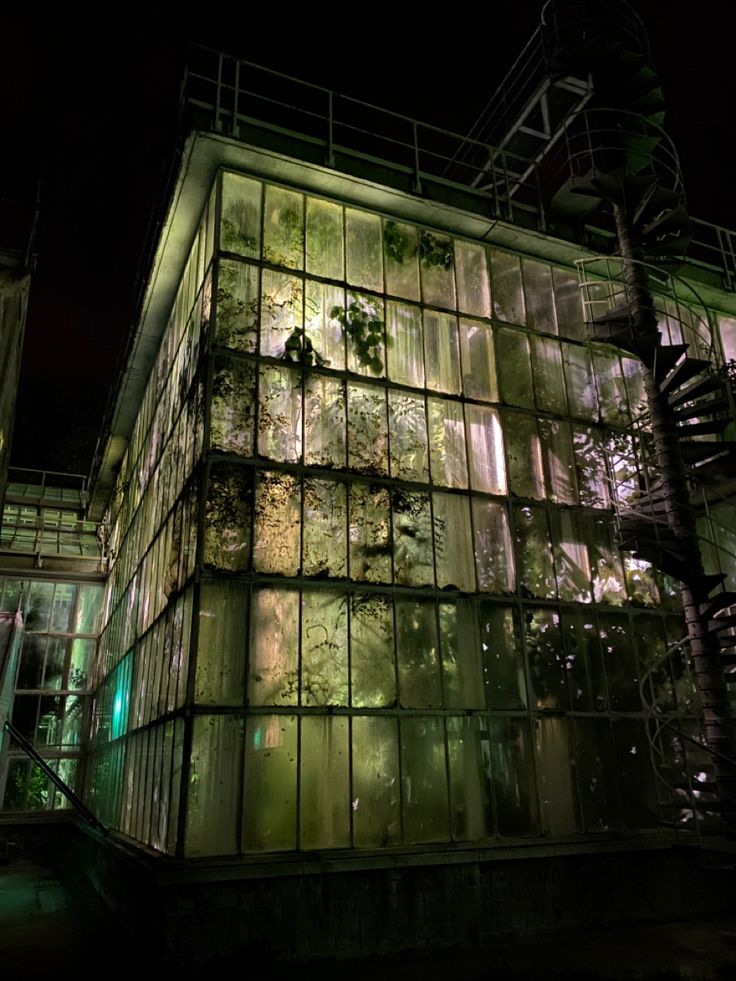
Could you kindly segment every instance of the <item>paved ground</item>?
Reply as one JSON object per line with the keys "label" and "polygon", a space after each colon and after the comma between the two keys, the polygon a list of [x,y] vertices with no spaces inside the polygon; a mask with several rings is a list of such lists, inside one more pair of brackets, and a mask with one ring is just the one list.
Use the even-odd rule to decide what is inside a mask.
{"label": "paved ground", "polygon": [[[537,978],[563,978],[567,981],[631,981],[644,978],[659,981],[736,981],[736,915],[719,923],[692,922],[643,927],[538,942],[508,943],[470,953],[448,951],[422,955],[405,955],[382,959],[370,958],[345,962],[326,961],[308,968],[272,963],[215,963],[197,977],[212,979],[233,978],[273,981],[304,976],[355,981],[375,981],[424,981],[436,977],[448,981],[530,981]],[[85,881],[60,881],[48,866],[17,858],[0,869],[0,977],[5,981],[75,977],[83,980],[95,974],[106,981],[127,978],[168,977],[167,973],[157,970],[149,953],[135,939],[125,935]]]}

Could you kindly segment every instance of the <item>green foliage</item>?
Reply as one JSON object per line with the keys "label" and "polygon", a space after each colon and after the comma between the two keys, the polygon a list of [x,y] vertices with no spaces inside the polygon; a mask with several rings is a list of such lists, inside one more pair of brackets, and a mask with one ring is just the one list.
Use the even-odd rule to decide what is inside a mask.
{"label": "green foliage", "polygon": [[421,260],[426,267],[438,267],[445,270],[449,270],[453,262],[453,247],[451,239],[440,239],[425,230],[421,230],[419,240],[419,252]]}
{"label": "green foliage", "polygon": [[320,367],[328,367],[331,363],[329,359],[325,359],[313,346],[313,341],[303,328],[295,326],[286,341],[282,359],[286,361],[295,362],[307,366],[316,365]]}
{"label": "green foliage", "polygon": [[224,250],[244,255],[252,255],[256,253],[257,247],[257,241],[255,237],[246,235],[242,233],[235,222],[227,216],[223,216],[222,221],[222,232],[221,236],[222,246]]}
{"label": "green foliage", "polygon": [[383,235],[386,254],[391,259],[400,264],[414,252],[407,251],[410,242],[399,230],[394,221],[388,221],[385,225]]}
{"label": "green foliage", "polygon": [[329,315],[338,321],[349,338],[356,357],[360,365],[368,368],[374,375],[379,375],[383,372],[382,345],[384,337],[384,322],[379,318],[377,307],[365,298],[351,293],[351,301],[346,308],[334,307]]}

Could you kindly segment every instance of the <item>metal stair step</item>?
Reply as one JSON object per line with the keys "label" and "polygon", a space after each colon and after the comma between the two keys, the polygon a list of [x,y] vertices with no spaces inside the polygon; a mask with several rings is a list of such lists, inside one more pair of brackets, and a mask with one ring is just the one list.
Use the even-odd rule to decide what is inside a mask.
{"label": "metal stair step", "polygon": [[736,605],[736,592],[730,591],[722,591],[706,601],[700,604],[700,615],[706,619],[711,619],[719,612],[724,609]]}
{"label": "metal stair step", "polygon": [[[665,210],[647,224],[642,226],[640,234],[644,237],[648,237],[676,230],[680,230],[684,227],[689,229],[690,223],[690,218],[686,209],[681,205],[670,210]],[[645,242],[644,247],[647,247]]]}
{"label": "metal stair step", "polygon": [[[710,361],[686,356],[676,364],[673,370],[666,374],[666,378],[656,378],[660,385],[660,391],[665,396],[679,388],[698,374],[710,368]],[[681,345],[674,345],[680,348]]]}
{"label": "metal stair step", "polygon": [[708,374],[687,388],[674,392],[668,399],[670,407],[674,409],[679,406],[695,400],[702,396],[716,392],[723,392],[724,388],[724,381],[716,375],[712,374]]}
{"label": "metal stair step", "polygon": [[697,404],[673,412],[673,416],[678,423],[693,418],[714,413],[727,411],[729,408],[729,401],[726,397],[707,401],[702,401]]}
{"label": "metal stair step", "polygon": [[730,423],[730,420],[726,418],[719,418],[698,422],[678,422],[677,427],[678,433],[680,437],[688,437],[708,435],[718,435],[722,433]]}
{"label": "metal stair step", "polygon": [[656,349],[653,369],[656,381],[661,384],[668,377],[675,367],[683,358],[690,347],[686,344],[660,345]]}

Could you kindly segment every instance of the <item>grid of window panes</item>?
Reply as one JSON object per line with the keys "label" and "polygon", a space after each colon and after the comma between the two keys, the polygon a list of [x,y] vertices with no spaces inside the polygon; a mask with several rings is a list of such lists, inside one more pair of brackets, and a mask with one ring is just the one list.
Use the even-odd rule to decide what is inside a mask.
{"label": "grid of window panes", "polygon": [[[628,425],[643,403],[638,363],[585,341],[576,279],[573,272],[227,172],[222,178],[220,255],[216,270],[209,469],[194,685],[195,714],[189,765],[186,852],[192,855],[320,848],[365,847],[649,827],[658,821],[638,679],[683,632],[675,591],[645,563],[621,556],[613,542],[608,474],[626,480]],[[674,710],[693,715],[692,685],[684,657],[655,682]]]}
{"label": "grid of window panes", "polygon": [[0,548],[12,551],[76,556],[93,557],[100,554],[100,544],[97,534],[97,526],[92,522],[82,520],[76,511],[59,508],[44,507],[28,504],[6,503],[0,528]]}
{"label": "grid of window panes", "polygon": [[213,251],[214,215],[211,201],[205,210],[186,263],[172,310],[119,474],[108,516],[111,569],[105,597],[104,623],[94,675],[95,696],[90,739],[94,750],[88,789],[89,802],[102,821],[158,849],[173,851],[176,843],[177,801],[184,723],[171,717],[183,707],[186,690],[197,531],[197,492],[193,472],[202,452],[203,388],[198,369],[201,332],[209,317],[211,260]]}
{"label": "grid of window panes", "polygon": [[[89,674],[94,658],[103,590],[102,583],[43,582],[0,579],[0,609],[5,612],[23,611],[24,627],[12,714],[12,723],[72,789],[76,787],[89,701]],[[43,772],[11,741],[4,764],[7,768],[3,808],[7,810],[55,809],[69,806],[63,795],[51,785]]]}

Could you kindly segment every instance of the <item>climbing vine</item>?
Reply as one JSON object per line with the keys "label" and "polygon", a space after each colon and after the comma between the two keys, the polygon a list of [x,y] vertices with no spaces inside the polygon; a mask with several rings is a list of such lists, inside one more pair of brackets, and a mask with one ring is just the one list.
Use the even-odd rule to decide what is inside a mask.
{"label": "climbing vine", "polygon": [[330,316],[341,324],[344,332],[348,337],[355,355],[360,365],[368,368],[374,375],[379,375],[383,372],[382,345],[384,334],[384,322],[379,318],[377,306],[358,294],[351,294],[351,302],[344,308],[337,306],[332,309]]}
{"label": "climbing vine", "polygon": [[451,268],[453,260],[453,247],[451,239],[441,239],[422,229],[419,239],[419,250],[420,258],[425,267],[437,267],[447,270]]}

